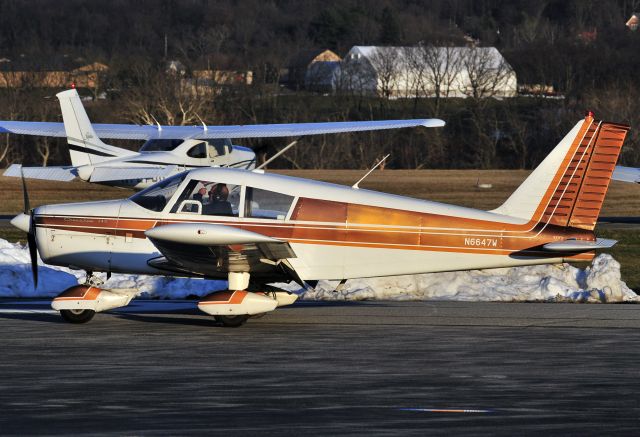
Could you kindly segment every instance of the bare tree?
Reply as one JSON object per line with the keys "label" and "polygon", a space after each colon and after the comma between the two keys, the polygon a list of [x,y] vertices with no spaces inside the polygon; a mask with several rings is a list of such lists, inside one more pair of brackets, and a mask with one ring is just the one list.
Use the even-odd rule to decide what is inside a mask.
{"label": "bare tree", "polygon": [[394,47],[378,47],[369,59],[377,77],[377,86],[379,95],[387,99],[399,93],[403,86],[401,82],[402,70],[399,64],[401,62],[400,51]]}
{"label": "bare tree", "polygon": [[435,114],[439,113],[441,98],[448,97],[455,80],[459,74],[461,58],[459,55],[459,49],[451,46],[445,46],[437,47],[431,44],[427,45],[422,44],[415,48],[406,48],[410,54],[407,58],[414,76],[414,81],[416,88],[416,96],[434,97],[435,101]]}
{"label": "bare tree", "polygon": [[483,47],[466,48],[466,52],[461,62],[462,69],[467,76],[466,82],[460,83],[460,91],[464,94],[475,99],[499,96],[501,92],[501,87],[507,85],[511,73],[511,69],[496,49]]}
{"label": "bare tree", "polygon": [[135,123],[150,124],[154,125],[158,122],[170,125],[191,125],[200,124],[202,120],[213,117],[214,113],[212,104],[214,91],[208,87],[201,87],[192,81],[160,71],[156,71],[148,69],[142,69],[137,72],[139,84],[127,93],[124,106],[124,114],[131,121]]}

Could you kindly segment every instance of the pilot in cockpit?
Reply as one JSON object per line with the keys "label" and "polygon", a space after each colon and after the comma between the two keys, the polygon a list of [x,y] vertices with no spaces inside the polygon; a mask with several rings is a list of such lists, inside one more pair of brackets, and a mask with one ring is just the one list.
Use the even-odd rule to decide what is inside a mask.
{"label": "pilot in cockpit", "polygon": [[218,183],[213,186],[209,192],[209,203],[203,206],[203,214],[208,215],[221,215],[230,216],[234,215],[230,202],[227,200],[229,195],[229,190],[226,184]]}

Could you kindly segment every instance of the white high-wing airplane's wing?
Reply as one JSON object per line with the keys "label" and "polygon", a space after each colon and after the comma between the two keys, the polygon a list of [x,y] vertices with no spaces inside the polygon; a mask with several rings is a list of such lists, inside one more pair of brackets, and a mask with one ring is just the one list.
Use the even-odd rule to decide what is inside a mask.
{"label": "white high-wing airplane's wing", "polygon": [[23,167],[19,164],[13,164],[4,172],[3,176],[14,177],[21,177],[23,174],[25,178],[32,179],[37,179],[61,181],[70,181],[77,177],[76,168],[68,166],[58,167]]}
{"label": "white high-wing airplane's wing", "polygon": [[101,182],[125,180],[150,179],[167,177],[176,171],[178,167],[175,164],[163,167],[96,167],[91,174],[90,178],[90,182]]}
{"label": "white high-wing airplane's wing", "polygon": [[616,166],[612,176],[612,180],[627,182],[640,183],[640,168],[627,167],[621,166]]}
{"label": "white high-wing airplane's wing", "polygon": [[[408,128],[421,126],[426,127],[443,127],[446,123],[439,119],[414,119],[412,120],[391,120],[340,122],[305,123],[247,125],[211,126],[162,126],[119,124],[92,124],[94,129],[99,138],[144,140],[153,139],[199,139],[282,137],[295,137],[311,135]],[[0,133],[6,133],[58,137],[67,137],[63,123],[48,122],[0,121]]]}

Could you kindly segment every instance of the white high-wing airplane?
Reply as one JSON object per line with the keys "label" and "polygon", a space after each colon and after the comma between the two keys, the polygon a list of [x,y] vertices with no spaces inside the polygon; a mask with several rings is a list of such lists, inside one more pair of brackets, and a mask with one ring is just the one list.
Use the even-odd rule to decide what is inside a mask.
{"label": "white high-wing airplane", "polygon": [[268,312],[294,301],[296,296],[264,285],[276,281],[295,281],[304,286],[320,279],[343,280],[356,278],[592,260],[596,249],[612,246],[616,241],[595,238],[594,229],[628,126],[598,121],[589,115],[572,129],[502,206],[490,212],[404,197],[338,185],[254,171],[217,168],[198,169],[174,175],[127,199],[43,206],[30,210],[25,188],[25,212],[12,220],[13,225],[27,232],[35,283],[37,283],[37,252],[45,263],[87,270],[88,283],[65,290],[51,304],[66,320],[80,324],[91,319],[96,312],[127,305],[136,293],[99,288],[89,272],[113,272],[229,279],[228,291],[213,292],[197,303],[199,308],[227,326],[239,326],[252,315]]}
{"label": "white high-wing airplane", "polygon": [[[85,181],[135,189],[144,189],[158,181],[188,169],[216,166],[247,169],[255,168],[255,153],[249,148],[231,144],[231,139],[240,138],[283,137],[299,137],[308,135],[392,129],[421,126],[431,127],[444,126],[444,121],[435,119],[281,124],[261,125],[205,126],[160,126],[116,124],[91,124],[76,90],[70,89],[57,94],[61,107],[63,123],[43,122],[0,121],[0,133],[6,133],[58,137],[67,137],[72,165],[59,167],[23,167],[15,163],[5,171],[4,176],[68,181],[78,177]],[[101,138],[147,140],[138,153],[103,143]]]}

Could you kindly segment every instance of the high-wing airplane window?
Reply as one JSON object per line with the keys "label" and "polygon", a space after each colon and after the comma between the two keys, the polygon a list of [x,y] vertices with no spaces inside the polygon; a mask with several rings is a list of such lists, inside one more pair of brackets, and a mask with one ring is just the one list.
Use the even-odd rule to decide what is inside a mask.
{"label": "high-wing airplane window", "polygon": [[129,198],[131,200],[144,208],[159,212],[163,210],[168,202],[173,196],[188,173],[184,172],[163,180],[136,194]]}
{"label": "high-wing airplane window", "polygon": [[246,196],[247,199],[246,204],[245,216],[248,217],[273,219],[284,220],[286,217],[295,197],[280,193],[256,188],[247,187]]}
{"label": "high-wing airplane window", "polygon": [[227,142],[231,141],[224,139],[214,139],[209,141],[209,158],[213,158],[227,154],[228,152]]}
{"label": "high-wing airplane window", "polygon": [[206,142],[201,142],[191,148],[187,153],[188,156],[194,158],[206,158],[207,156]]}
{"label": "high-wing airplane window", "polygon": [[169,151],[173,150],[185,141],[181,139],[153,139],[146,141],[140,149],[140,151],[150,152],[159,151]]}
{"label": "high-wing airplane window", "polygon": [[178,211],[185,200],[195,201],[200,202],[202,206],[201,210],[203,215],[212,215],[237,217],[239,214],[239,209],[241,185],[228,184],[197,180],[191,180],[178,198],[171,211],[172,213],[181,212],[193,213],[195,208],[191,207],[188,211],[183,210]]}

